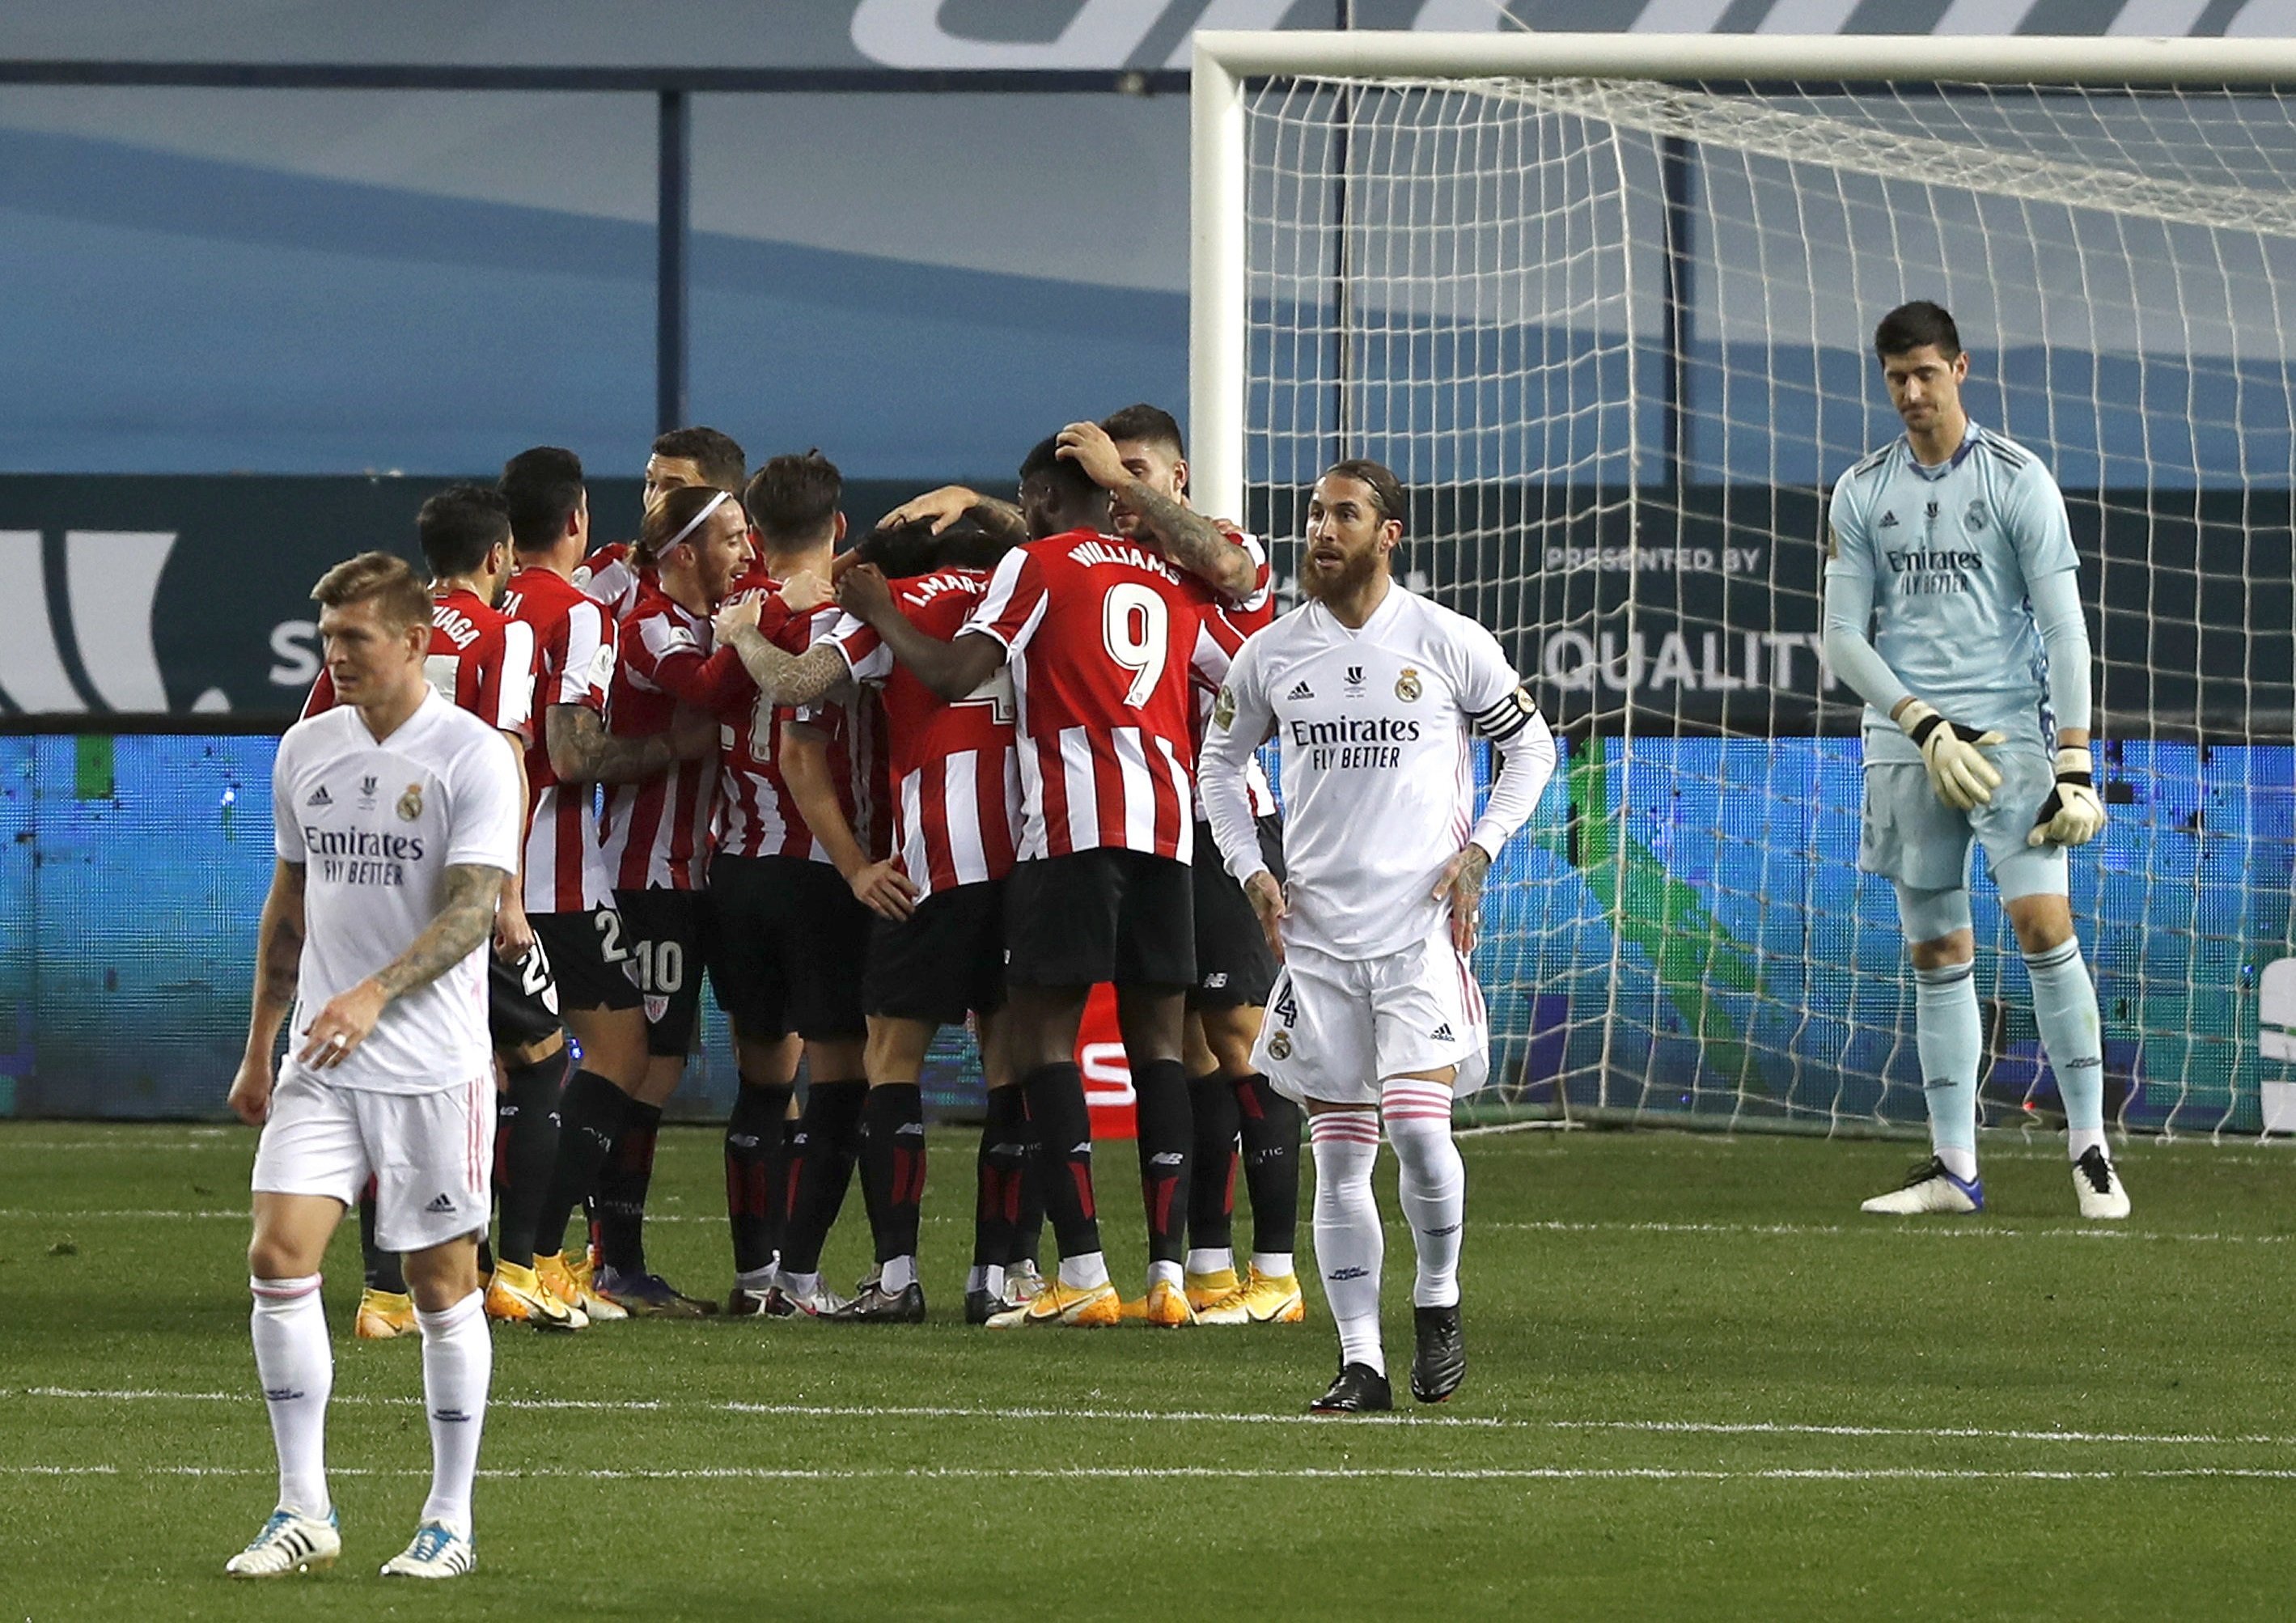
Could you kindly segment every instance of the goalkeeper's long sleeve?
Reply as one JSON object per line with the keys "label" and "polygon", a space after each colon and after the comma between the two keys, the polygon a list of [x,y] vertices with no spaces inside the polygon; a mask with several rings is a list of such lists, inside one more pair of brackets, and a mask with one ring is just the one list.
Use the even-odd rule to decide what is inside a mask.
{"label": "goalkeeper's long sleeve", "polygon": [[2029,598],[2047,660],[2049,699],[2057,727],[2088,732],[2092,723],[2091,676],[2092,652],[2079,594],[2078,572],[2068,569],[2028,581]]}
{"label": "goalkeeper's long sleeve", "polygon": [[1873,611],[1873,583],[1868,577],[1829,567],[1824,588],[1824,647],[1827,662],[1859,695],[1886,717],[1912,694],[1874,647],[1867,635]]}
{"label": "goalkeeper's long sleeve", "polygon": [[1504,752],[1484,810],[1474,824],[1469,839],[1495,860],[1504,844],[1520,830],[1536,807],[1558,762],[1554,738],[1543,715],[1534,709],[1510,739],[1493,747]]}

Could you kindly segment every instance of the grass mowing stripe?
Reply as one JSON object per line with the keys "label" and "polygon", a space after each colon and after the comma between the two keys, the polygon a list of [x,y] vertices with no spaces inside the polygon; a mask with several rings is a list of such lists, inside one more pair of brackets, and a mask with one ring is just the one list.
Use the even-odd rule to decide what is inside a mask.
{"label": "grass mowing stripe", "polygon": [[[2197,1479],[2273,1481],[2296,1480],[2296,1468],[2196,1467],[2079,1470],[1854,1467],[1671,1468],[1668,1467],[951,1467],[775,1468],[771,1467],[605,1468],[554,1467],[480,1469],[477,1476],[488,1480],[566,1480],[612,1481],[860,1481],[1007,1480],[1078,1481],[1213,1480],[1487,1482],[1490,1481],[1890,1482],[1898,1481],[2094,1482]],[[275,1477],[274,1468],[182,1465],[126,1468],[101,1463],[87,1466],[0,1465],[0,1475],[227,1478]],[[428,1468],[329,1467],[330,1477],[429,1479]]]}

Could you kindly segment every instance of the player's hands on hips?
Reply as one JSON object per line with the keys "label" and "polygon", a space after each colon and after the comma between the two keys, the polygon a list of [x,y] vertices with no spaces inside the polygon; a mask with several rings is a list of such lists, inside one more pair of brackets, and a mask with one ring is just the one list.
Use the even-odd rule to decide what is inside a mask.
{"label": "player's hands on hips", "polygon": [[917,888],[889,858],[865,865],[852,875],[849,882],[857,899],[882,916],[897,922],[909,918],[915,910]]}
{"label": "player's hands on hips", "polygon": [[2041,807],[2027,840],[2030,848],[2049,843],[2068,847],[2081,845],[2095,838],[2106,823],[2106,812],[2093,783],[2091,754],[2086,745],[2061,747],[2056,755],[2054,785]]}
{"label": "player's hands on hips", "polygon": [[1057,436],[1057,455],[1075,463],[1090,479],[1106,489],[1114,490],[1131,478],[1108,434],[1095,422],[1078,422],[1065,426]]}
{"label": "player's hands on hips", "polygon": [[878,528],[890,529],[930,519],[932,534],[939,535],[981,499],[978,492],[961,485],[946,485],[914,498],[884,515],[878,522]]}
{"label": "player's hands on hips", "polygon": [[227,1097],[227,1104],[236,1117],[247,1124],[260,1127],[267,1120],[275,1082],[273,1064],[268,1052],[261,1055],[246,1057],[234,1076]]}
{"label": "player's hands on hips", "polygon": [[1282,886],[1270,871],[1262,870],[1253,874],[1243,882],[1242,889],[1259,920],[1270,949],[1280,962],[1284,956],[1280,932],[1280,922],[1288,914],[1288,906]]}
{"label": "player's hands on hips", "polygon": [[497,955],[507,962],[515,963],[523,958],[531,947],[535,939],[533,930],[524,909],[521,898],[515,893],[516,881],[505,884],[497,909],[492,942]]}
{"label": "player's hands on hips", "polygon": [[858,619],[873,627],[882,626],[884,616],[896,612],[890,587],[880,570],[873,564],[864,564],[848,569],[837,582],[836,595],[840,606]]}
{"label": "player's hands on hips", "polygon": [[720,643],[729,641],[735,631],[744,628],[753,628],[758,626],[763,600],[754,593],[744,593],[739,597],[722,604],[712,617],[713,636]]}
{"label": "player's hands on hips", "polygon": [[2000,773],[1982,753],[1983,749],[2007,742],[1999,731],[1984,731],[1948,721],[1925,702],[1913,698],[1901,708],[1895,719],[1922,752],[1934,791],[1946,805],[1962,812],[1991,801],[1991,791],[2002,783]]}
{"label": "player's hands on hips", "polygon": [[315,1070],[338,1066],[364,1042],[375,1025],[388,1000],[382,989],[371,977],[330,999],[303,1034],[306,1039],[297,1056],[299,1062]]}
{"label": "player's hands on hips", "polygon": [[799,570],[783,582],[778,594],[785,608],[793,615],[808,613],[831,602],[833,597],[831,581],[808,570]]}
{"label": "player's hands on hips", "polygon": [[1447,861],[1431,896],[1436,900],[1449,899],[1452,914],[1450,935],[1455,947],[1463,954],[1472,952],[1479,936],[1480,898],[1491,858],[1480,845],[1471,842]]}

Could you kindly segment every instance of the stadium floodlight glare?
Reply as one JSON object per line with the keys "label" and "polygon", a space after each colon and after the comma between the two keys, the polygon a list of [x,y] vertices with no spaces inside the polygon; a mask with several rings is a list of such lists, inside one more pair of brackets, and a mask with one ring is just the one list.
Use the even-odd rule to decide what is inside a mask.
{"label": "stadium floodlight glare", "polygon": [[[1407,570],[1500,635],[1572,745],[1538,843],[1496,874],[1482,967],[1511,1071],[1562,1109],[1840,1128],[1922,1119],[1910,985],[1887,883],[1857,874],[1857,703],[1820,657],[1824,492],[1854,461],[1898,431],[1869,343],[1880,316],[1913,298],[1946,305],[1972,354],[1971,415],[2038,455],[2067,495],[2095,654],[2099,765],[2113,822],[2074,862],[2074,912],[2103,998],[2110,1105],[2130,1127],[2253,1132],[2264,1081],[2289,1079],[2258,1044],[2254,966],[2288,954],[2296,839],[2296,571],[2289,548],[2296,439],[2296,40],[1205,32],[1194,39],[1190,464],[1198,504],[1266,529],[1284,567],[1305,485],[1342,455],[1385,461],[1415,494]],[[1985,1094],[1997,1119],[2051,1094],[2025,1006],[2023,971],[1980,863],[1974,865],[1982,996],[1997,999]],[[1907,515],[1940,545],[1966,514]]]}

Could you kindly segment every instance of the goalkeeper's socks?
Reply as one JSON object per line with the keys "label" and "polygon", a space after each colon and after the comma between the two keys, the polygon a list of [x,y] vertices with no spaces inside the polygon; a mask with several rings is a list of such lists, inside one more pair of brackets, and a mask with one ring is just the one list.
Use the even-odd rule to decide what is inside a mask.
{"label": "goalkeeper's socks", "polygon": [[433,1481],[420,1520],[444,1524],[467,1537],[472,1530],[472,1496],[491,1375],[492,1345],[481,1293],[474,1291],[440,1313],[416,1310],[421,1333],[424,1398],[433,1450]]}
{"label": "goalkeeper's socks", "polygon": [[1301,1112],[1299,1104],[1275,1090],[1264,1075],[1255,1074],[1233,1081],[1232,1090],[1239,1110],[1243,1170],[1253,1217],[1253,1247],[1255,1253],[1287,1255],[1295,1250],[1299,1196]]}
{"label": "goalkeeper's socks", "polygon": [[1069,1062],[1037,1067],[1025,1073],[1021,1083],[1039,1148],[1043,1209],[1051,1219],[1060,1256],[1065,1259],[1102,1253],[1092,1179],[1091,1124],[1078,1065]]}
{"label": "goalkeeper's socks", "polygon": [[318,1275],[292,1278],[249,1280],[253,1299],[251,1334],[258,1377],[268,1409],[279,1463],[279,1506],[324,1521],[332,1508],[324,1474],[324,1422],[332,1381],[332,1354]]}
{"label": "goalkeeper's socks", "polygon": [[817,1275],[821,1250],[839,1213],[851,1181],[868,1089],[865,1080],[848,1079],[812,1082],[799,1125],[795,1193],[783,1237],[783,1268],[785,1274]]}
{"label": "goalkeeper's socks", "polygon": [[498,1258],[520,1266],[531,1267],[539,1219],[554,1166],[559,1131],[556,1106],[568,1061],[563,1050],[534,1063],[506,1068],[507,1089],[497,1095],[497,1195],[499,1202]]}
{"label": "goalkeeper's socks", "polygon": [[399,1295],[408,1294],[398,1254],[381,1250],[375,1238],[377,1182],[372,1176],[367,1181],[357,1201],[358,1225],[365,1285],[371,1290]]}
{"label": "goalkeeper's socks", "polygon": [[793,1090],[791,1086],[743,1082],[739,1087],[725,1131],[724,1150],[727,1209],[736,1275],[757,1276],[770,1264],[777,1243],[783,1205],[783,1123]]}
{"label": "goalkeeper's socks", "polygon": [[661,1106],[631,1101],[613,1152],[599,1172],[594,1207],[602,1266],[632,1277],[646,1274],[644,1238],[644,1222],[662,1112]]}
{"label": "goalkeeper's socks", "polygon": [[1406,1078],[1388,1079],[1382,1084],[1382,1114],[1398,1163],[1398,1198],[1414,1237],[1417,1265],[1413,1297],[1415,1307],[1450,1307],[1458,1302],[1457,1266],[1462,1246],[1465,1179],[1463,1160],[1450,1133],[1453,1092],[1449,1083]]}
{"label": "goalkeeper's socks", "polygon": [[1193,1126],[1188,1227],[1191,1248],[1209,1251],[1232,1249],[1232,1218],[1237,1157],[1238,1107],[1231,1084],[1224,1075],[1217,1071],[1189,1078],[1186,1084]]}
{"label": "goalkeeper's socks", "polygon": [[[914,1083],[890,1083],[870,1087],[865,1103],[861,1147],[861,1166],[865,1193],[868,1194],[876,1259],[882,1266],[916,1256],[921,1222],[921,1202],[927,1170],[924,1123],[920,1086]],[[890,1283],[884,1288],[896,1293],[906,1285]]]}
{"label": "goalkeeper's socks", "polygon": [[1148,1254],[1152,1263],[1170,1263],[1176,1275],[1185,1255],[1190,1209],[1192,1125],[1189,1090],[1179,1060],[1153,1061],[1134,1069],[1137,1150],[1148,1234]]}
{"label": "goalkeeper's socks", "polygon": [[2030,983],[2037,1026],[2067,1113],[2069,1156],[2076,1162],[2090,1148],[2104,1149],[2101,1027],[2096,996],[2076,939],[2070,939],[2054,948],[2024,956]]}
{"label": "goalkeeper's socks", "polygon": [[583,1204],[616,1140],[633,1101],[619,1087],[600,1074],[578,1069],[566,1085],[559,1107],[561,1127],[556,1161],[537,1220],[535,1243],[538,1250],[554,1252],[562,1250],[573,1210]]}
{"label": "goalkeeper's socks", "polygon": [[1011,1257],[1022,1200],[1021,1185],[1027,1153],[1025,1113],[1019,1087],[1010,1086],[989,1089],[976,1168],[976,1223],[972,1266],[977,1275],[992,1267],[1000,1274]]}
{"label": "goalkeeper's socks", "polygon": [[1981,1022],[1971,962],[1915,971],[1916,1045],[1922,1070],[1934,1153],[1955,1176],[1968,1183],[1978,1176],[1975,1140],[1978,1070],[1982,1047]]}
{"label": "goalkeeper's socks", "polygon": [[1383,1262],[1383,1232],[1373,1193],[1372,1175],[1380,1140],[1379,1119],[1368,1109],[1324,1111],[1310,1117],[1310,1142],[1317,1175],[1312,1226],[1326,1299],[1341,1337],[1342,1365],[1357,1362],[1385,1374],[1379,1318],[1380,1278]]}

